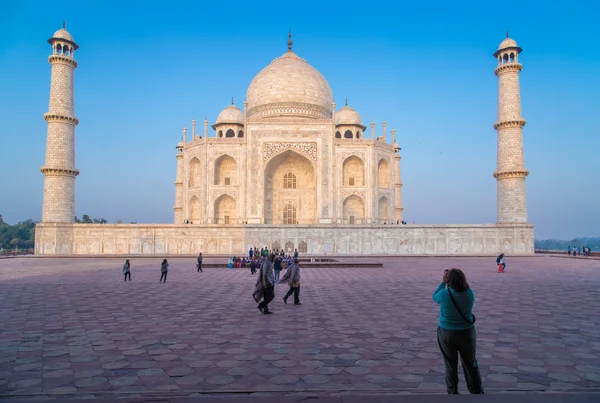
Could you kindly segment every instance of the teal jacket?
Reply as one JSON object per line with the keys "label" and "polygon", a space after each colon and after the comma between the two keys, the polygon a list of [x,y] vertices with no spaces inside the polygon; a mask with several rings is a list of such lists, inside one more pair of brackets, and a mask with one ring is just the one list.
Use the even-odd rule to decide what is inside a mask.
{"label": "teal jacket", "polygon": [[[433,300],[440,305],[439,327],[443,329],[452,330],[462,330],[472,328],[473,325],[465,321],[454,305],[447,291],[446,284],[442,282],[437,288],[433,294]],[[448,288],[452,294],[455,301],[464,316],[472,322],[473,318],[472,309],[475,301],[475,297],[471,289],[464,292],[460,293]]]}

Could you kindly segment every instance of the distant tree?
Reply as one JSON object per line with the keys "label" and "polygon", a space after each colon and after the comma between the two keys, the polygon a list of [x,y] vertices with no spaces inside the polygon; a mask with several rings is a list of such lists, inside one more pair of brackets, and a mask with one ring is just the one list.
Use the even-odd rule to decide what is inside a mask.
{"label": "distant tree", "polygon": [[81,222],[84,223],[93,223],[93,222],[89,215],[85,214],[82,217]]}
{"label": "distant tree", "polygon": [[14,247],[12,248],[17,248],[24,242],[20,239],[18,238],[14,238],[10,241],[10,245]]}
{"label": "distant tree", "polygon": [[75,215],[74,222],[77,223],[82,223],[82,221],[76,216]]}
{"label": "distant tree", "polygon": [[0,214],[0,224],[4,224],[4,222],[2,214]]}
{"label": "distant tree", "polygon": [[102,224],[106,224],[108,221],[102,218],[100,218],[99,220],[98,218],[98,223]]}
{"label": "distant tree", "polygon": [[123,222],[123,220],[118,219],[114,222],[117,224],[122,224]]}

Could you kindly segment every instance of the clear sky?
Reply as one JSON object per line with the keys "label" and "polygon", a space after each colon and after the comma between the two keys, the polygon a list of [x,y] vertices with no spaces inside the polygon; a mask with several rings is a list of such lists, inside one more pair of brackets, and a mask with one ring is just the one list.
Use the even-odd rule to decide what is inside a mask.
{"label": "clear sky", "polygon": [[600,142],[598,117],[600,110],[600,3],[596,1],[466,1],[320,2],[91,1],[49,1],[0,0],[0,212],[8,223],[41,216],[43,177],[38,168],[44,164],[46,125],[42,115],[48,110],[50,74],[48,38],[67,21],[67,28],[81,47],[75,56],[80,65],[75,72],[77,131],[77,215],[151,223],[172,223],[173,216],[176,145],[183,126],[191,127],[191,120],[214,122],[219,112],[231,102],[231,96],[241,108],[249,82],[268,62],[286,52],[287,31],[292,28],[295,51],[329,80],[338,106],[347,97],[366,125],[374,118],[379,135],[383,119],[396,130],[402,153],[404,217],[410,223],[486,223],[495,222],[496,186],[492,176],[496,162],[496,147],[497,79],[493,73],[497,61],[491,56],[508,31],[523,49],[521,83],[523,116],[527,121],[524,132],[529,218],[536,227],[536,238],[600,236]]}

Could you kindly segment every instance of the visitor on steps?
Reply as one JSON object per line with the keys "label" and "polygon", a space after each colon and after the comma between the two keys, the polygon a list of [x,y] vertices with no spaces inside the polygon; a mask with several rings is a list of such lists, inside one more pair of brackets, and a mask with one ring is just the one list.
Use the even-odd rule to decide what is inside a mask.
{"label": "visitor on steps", "polygon": [[128,277],[130,282],[131,281],[130,264],[130,263],[129,259],[127,259],[123,267],[124,281],[128,281],[127,280]]}
{"label": "visitor on steps", "polygon": [[259,273],[255,287],[255,295],[258,291],[262,291],[262,301],[258,305],[258,309],[264,314],[273,314],[269,310],[268,305],[275,297],[274,291],[275,285],[274,271],[273,268],[274,254],[270,254],[263,262],[260,268]]}
{"label": "visitor on steps", "polygon": [[[167,276],[168,272],[168,269],[169,265],[167,259],[164,259],[161,264],[161,276],[159,282],[159,283],[162,282],[166,283]],[[163,280],[164,278],[164,282]]]}
{"label": "visitor on steps", "polygon": [[300,286],[300,273],[299,260],[295,258],[293,262],[289,267],[280,280],[279,283],[286,283],[291,287],[283,299],[284,303],[287,304],[287,299],[294,293],[294,305],[301,305],[299,298]]}
{"label": "visitor on steps", "polygon": [[476,358],[476,344],[475,317],[472,312],[475,298],[463,272],[459,269],[452,269],[444,271],[443,280],[433,294],[433,300],[440,305],[440,313],[437,331],[437,341],[443,356],[445,368],[445,377],[448,394],[458,394],[458,355],[460,354],[461,361],[468,389],[471,394],[482,394],[483,390],[481,377]]}
{"label": "visitor on steps", "polygon": [[251,260],[250,264],[250,268],[251,274],[255,274],[256,272],[256,267],[257,263],[255,258]]}
{"label": "visitor on steps", "polygon": [[199,253],[199,254],[197,258],[197,272],[203,272],[202,268],[203,258],[202,253]]}

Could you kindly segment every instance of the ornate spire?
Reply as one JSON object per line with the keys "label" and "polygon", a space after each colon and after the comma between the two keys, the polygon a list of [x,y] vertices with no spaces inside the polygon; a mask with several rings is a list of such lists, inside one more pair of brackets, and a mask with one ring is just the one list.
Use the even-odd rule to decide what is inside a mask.
{"label": "ornate spire", "polygon": [[66,29],[66,20],[64,20],[63,23],[63,29]]}
{"label": "ornate spire", "polygon": [[506,34],[506,38],[510,37],[509,36],[509,32],[507,29]]}
{"label": "ornate spire", "polygon": [[231,104],[234,105],[234,98],[232,95],[232,99]]}
{"label": "ornate spire", "polygon": [[292,35],[291,30],[290,28],[288,35],[288,51],[292,51]]}
{"label": "ornate spire", "polygon": [[346,96],[345,101],[345,106],[348,106],[348,99]]}

